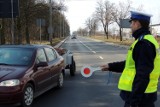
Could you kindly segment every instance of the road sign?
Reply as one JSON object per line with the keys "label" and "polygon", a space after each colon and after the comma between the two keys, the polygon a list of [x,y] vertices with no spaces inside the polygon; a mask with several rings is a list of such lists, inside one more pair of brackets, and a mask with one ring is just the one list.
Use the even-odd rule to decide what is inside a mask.
{"label": "road sign", "polygon": [[51,34],[53,33],[53,29],[50,25],[50,27],[48,27],[48,33]]}
{"label": "road sign", "polygon": [[120,19],[120,24],[121,28],[130,28],[130,21],[129,23],[130,19]]}
{"label": "road sign", "polygon": [[18,16],[19,14],[19,0],[0,0],[0,18],[14,18]]}
{"label": "road sign", "polygon": [[45,26],[45,19],[36,19],[36,25],[40,27],[41,26]]}

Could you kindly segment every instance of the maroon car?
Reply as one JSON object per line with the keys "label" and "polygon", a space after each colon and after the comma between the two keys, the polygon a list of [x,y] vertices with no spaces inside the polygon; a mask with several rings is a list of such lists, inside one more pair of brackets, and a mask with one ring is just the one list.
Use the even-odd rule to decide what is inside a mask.
{"label": "maroon car", "polygon": [[45,45],[1,45],[0,48],[0,104],[12,103],[16,103],[20,102],[21,103],[23,107],[27,107],[31,106],[32,103],[34,98],[40,95],[50,89],[54,87],[62,88],[63,84],[63,78],[65,66],[63,57],[60,56],[51,46]]}

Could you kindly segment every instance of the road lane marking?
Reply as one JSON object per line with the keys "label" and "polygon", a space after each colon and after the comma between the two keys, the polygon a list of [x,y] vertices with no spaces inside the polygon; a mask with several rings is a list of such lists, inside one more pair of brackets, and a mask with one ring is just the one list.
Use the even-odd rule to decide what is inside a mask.
{"label": "road lane marking", "polygon": [[103,57],[101,56],[98,57],[101,59],[103,59]]}
{"label": "road lane marking", "polygon": [[93,51],[91,51],[93,50],[89,47],[79,40],[81,42],[79,43],[83,43],[81,44],[83,45],[92,52],[95,53],[97,52]]}
{"label": "road lane marking", "polygon": [[97,52],[93,51],[91,52],[95,53]]}

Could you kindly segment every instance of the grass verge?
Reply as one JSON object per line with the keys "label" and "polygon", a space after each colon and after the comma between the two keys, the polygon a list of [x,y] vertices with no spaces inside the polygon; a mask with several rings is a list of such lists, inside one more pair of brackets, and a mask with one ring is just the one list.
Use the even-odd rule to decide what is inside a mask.
{"label": "grass verge", "polygon": [[109,42],[122,45],[130,45],[134,42],[134,38],[128,39],[127,39],[120,41],[120,39],[118,38],[109,37],[108,39],[104,36],[89,36],[88,38],[99,40],[103,41],[104,42]]}

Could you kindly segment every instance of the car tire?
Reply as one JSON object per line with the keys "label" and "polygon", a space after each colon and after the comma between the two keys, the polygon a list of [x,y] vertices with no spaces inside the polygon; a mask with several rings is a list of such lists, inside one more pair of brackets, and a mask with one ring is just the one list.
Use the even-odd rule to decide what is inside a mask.
{"label": "car tire", "polygon": [[23,94],[22,104],[21,102],[22,106],[23,107],[31,107],[31,106],[33,102],[34,96],[34,92],[32,84],[27,84],[24,89]]}
{"label": "car tire", "polygon": [[75,76],[76,68],[76,64],[73,58],[72,59],[72,64],[70,66],[70,76]]}
{"label": "car tire", "polygon": [[64,80],[64,76],[62,71],[59,75],[58,79],[57,86],[58,89],[63,87]]}

